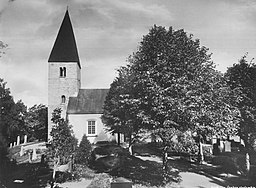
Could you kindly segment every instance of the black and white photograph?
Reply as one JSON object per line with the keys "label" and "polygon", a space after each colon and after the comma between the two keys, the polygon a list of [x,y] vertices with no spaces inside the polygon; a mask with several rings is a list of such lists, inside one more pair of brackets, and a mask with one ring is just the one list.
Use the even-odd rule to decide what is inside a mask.
{"label": "black and white photograph", "polygon": [[0,188],[256,188],[256,58],[256,0],[86,0],[0,0]]}

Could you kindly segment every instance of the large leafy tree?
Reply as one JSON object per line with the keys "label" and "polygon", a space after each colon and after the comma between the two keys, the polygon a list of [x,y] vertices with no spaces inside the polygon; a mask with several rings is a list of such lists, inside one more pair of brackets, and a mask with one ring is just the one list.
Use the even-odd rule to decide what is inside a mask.
{"label": "large leafy tree", "polygon": [[[192,35],[188,35],[184,30],[178,30],[176,31],[171,28],[167,30],[163,27],[154,26],[143,39],[139,46],[138,51],[129,58],[129,69],[133,76],[129,79],[130,85],[130,92],[137,93],[134,95],[129,95],[130,100],[123,100],[124,104],[130,104],[129,109],[134,106],[136,116],[131,116],[140,122],[140,128],[146,129],[152,131],[156,136],[162,140],[163,146],[163,166],[165,180],[167,169],[167,151],[173,143],[173,137],[180,131],[193,133],[201,139],[203,136],[215,134],[222,136],[228,134],[233,134],[236,130],[237,121],[236,117],[239,116],[239,111],[231,104],[236,97],[229,88],[222,74],[216,71],[207,48],[201,45],[198,39],[194,40]],[[130,114],[128,109],[126,112]]]}
{"label": "large leafy tree", "polygon": [[255,126],[256,120],[256,65],[252,62],[248,62],[245,54],[239,61],[239,62],[235,64],[231,67],[229,67],[225,75],[227,79],[229,84],[233,91],[239,92],[239,100],[237,100],[236,104],[239,109],[241,113],[240,125],[239,130],[239,136],[244,140],[246,148],[250,151],[254,146],[256,138],[256,124]]}
{"label": "large leafy tree", "polygon": [[131,66],[136,75],[135,88],[139,92],[140,107],[142,110],[139,117],[146,123],[149,128],[157,129],[156,133],[164,140],[168,140],[169,136],[165,135],[168,128],[175,128],[181,130],[195,130],[199,134],[207,134],[211,132],[215,134],[224,134],[224,132],[233,132],[233,121],[232,117],[227,115],[235,115],[239,112],[231,105],[231,98],[229,97],[232,93],[227,85],[223,75],[214,69],[214,65],[210,58],[207,47],[201,47],[198,39],[194,40],[192,36],[181,30],[174,31],[171,27],[168,31],[163,27],[154,26],[150,31],[148,35],[144,36],[143,40],[140,45],[139,50],[134,54],[130,60]]}
{"label": "large leafy tree", "polygon": [[46,141],[47,139],[47,126],[48,122],[47,113],[47,108],[45,105],[41,104],[37,105],[35,105],[28,109],[27,113],[26,113],[24,118],[27,131],[29,139],[32,140],[39,139],[37,140],[42,140]]}

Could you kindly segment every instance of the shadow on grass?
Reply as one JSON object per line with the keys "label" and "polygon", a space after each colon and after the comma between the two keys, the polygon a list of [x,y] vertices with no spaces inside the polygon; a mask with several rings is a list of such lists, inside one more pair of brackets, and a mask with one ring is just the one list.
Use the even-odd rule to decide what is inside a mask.
{"label": "shadow on grass", "polygon": [[[47,184],[52,174],[51,170],[45,166],[39,163],[26,163],[17,165],[15,164],[10,164],[12,163],[1,166],[0,176],[1,180],[1,184],[9,188],[9,187],[26,188],[31,188],[29,187],[37,188],[46,187]],[[15,184],[14,180],[19,180]]]}
{"label": "shadow on grass", "polygon": [[[112,156],[102,157],[99,164],[95,166],[97,171],[100,172],[107,172],[111,175],[117,177],[123,177],[132,180],[134,184],[135,183],[146,185],[154,186],[158,186],[163,185],[163,179],[162,175],[163,171],[162,168],[162,164],[157,162],[146,160],[148,161],[145,161],[141,159],[134,156],[128,155],[124,155],[116,157]],[[178,182],[180,179],[178,172],[174,172],[170,171],[168,175],[169,175],[169,181],[176,182]],[[110,169],[106,169],[108,161],[112,161],[113,167]]]}
{"label": "shadow on grass", "polygon": [[200,164],[188,161],[184,159],[170,159],[168,162],[171,168],[175,168],[176,169],[180,172],[191,172],[197,174],[202,175],[210,179],[210,182],[217,184],[217,185],[225,187],[230,186],[250,186],[255,185],[255,183],[244,176],[231,174],[228,174],[222,166],[214,166],[210,165],[208,166],[204,164]]}

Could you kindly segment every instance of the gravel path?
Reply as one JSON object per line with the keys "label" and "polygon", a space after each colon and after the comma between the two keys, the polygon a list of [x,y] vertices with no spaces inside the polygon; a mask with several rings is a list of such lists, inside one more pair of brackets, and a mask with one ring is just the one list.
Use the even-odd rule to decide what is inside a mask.
{"label": "gravel path", "polygon": [[72,182],[66,182],[61,184],[57,184],[60,186],[58,187],[65,188],[86,188],[90,184],[92,180],[84,179],[80,180],[82,181]]}
{"label": "gravel path", "polygon": [[[181,182],[174,185],[175,188],[177,187],[178,188],[221,188],[223,187],[214,182],[214,180],[203,175],[191,172],[179,172],[179,176],[181,177]],[[152,157],[136,156],[139,157],[141,159],[146,161],[147,160],[154,161],[159,163],[163,163],[162,162],[161,158],[157,157]],[[215,177],[214,179],[219,182],[222,182],[223,180]],[[177,170],[176,168],[175,170]]]}
{"label": "gravel path", "polygon": [[213,182],[213,180],[205,176],[190,172],[180,172],[179,175],[180,175],[182,180],[178,186],[178,187],[183,188],[205,188],[221,188],[223,187]]}

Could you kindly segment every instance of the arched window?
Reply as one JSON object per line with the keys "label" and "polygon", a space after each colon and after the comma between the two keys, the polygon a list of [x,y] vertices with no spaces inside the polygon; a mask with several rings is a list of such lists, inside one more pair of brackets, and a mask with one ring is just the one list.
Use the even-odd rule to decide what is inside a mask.
{"label": "arched window", "polygon": [[60,77],[66,77],[66,67],[60,67]]}
{"label": "arched window", "polygon": [[65,95],[62,95],[61,98],[61,103],[65,104],[64,103],[66,102],[66,98]]}

